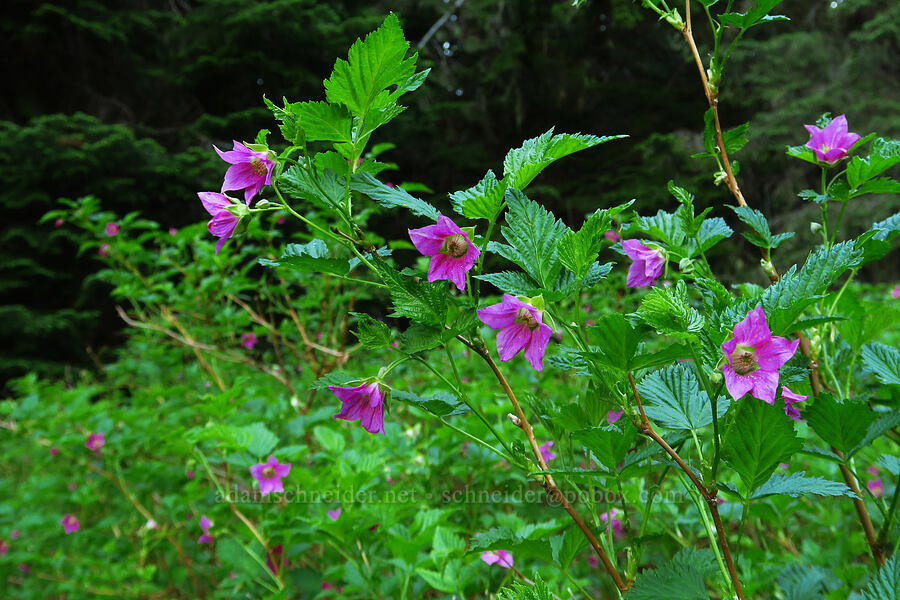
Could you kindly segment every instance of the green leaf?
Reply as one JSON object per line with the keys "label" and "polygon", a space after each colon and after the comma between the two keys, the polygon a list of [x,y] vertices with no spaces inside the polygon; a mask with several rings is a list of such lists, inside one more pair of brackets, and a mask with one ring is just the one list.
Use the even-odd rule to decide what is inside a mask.
{"label": "green leaf", "polygon": [[850,161],[847,167],[847,181],[850,187],[854,189],[887,170],[900,162],[900,140],[890,140],[883,138],[875,138],[869,148],[870,154],[865,159],[855,155]]}
{"label": "green leaf", "polygon": [[697,256],[713,247],[717,243],[722,240],[731,237],[733,230],[727,225],[723,219],[717,217],[703,220],[702,219],[697,236],[699,242],[699,247],[697,241],[690,237],[685,242],[684,246],[687,251],[688,259]]}
{"label": "green leaf", "polygon": [[397,15],[392,13],[388,16],[380,27],[367,35],[364,41],[357,40],[350,49],[348,60],[337,59],[331,77],[324,82],[328,102],[345,104],[355,117],[364,117],[379,94],[390,86],[408,86],[410,78],[414,75],[417,54],[405,59],[410,44],[405,40]]}
{"label": "green leaf", "polygon": [[439,392],[430,397],[423,397],[413,393],[402,391],[394,390],[391,394],[392,399],[400,401],[420,409],[441,418],[451,416],[468,413],[470,409],[453,395],[447,392]]}
{"label": "green leaf", "polygon": [[457,213],[472,219],[486,219],[490,221],[496,220],[503,206],[506,187],[506,182],[499,182],[493,172],[489,170],[482,180],[474,186],[468,189],[450,194],[450,198],[454,209]]}
{"label": "green leaf", "polygon": [[500,231],[509,244],[500,250],[503,255],[517,264],[545,289],[552,289],[562,268],[558,258],[557,242],[568,229],[560,220],[540,205],[529,199],[520,190],[510,190],[507,197],[508,211],[506,215],[506,223]]}
{"label": "green leaf", "polygon": [[279,188],[290,196],[317,203],[321,206],[331,209],[339,207],[343,203],[344,193],[344,187],[339,181],[333,170],[326,170],[320,174],[314,175],[298,165],[293,165],[280,176],[277,181]]}
{"label": "green leaf", "polygon": [[344,437],[339,433],[332,429],[324,426],[316,426],[312,432],[316,440],[323,449],[332,454],[339,455],[343,452],[345,445]]}
{"label": "green leaf", "polygon": [[529,276],[523,273],[506,271],[498,273],[488,274],[477,276],[474,278],[490,283],[503,292],[518,296],[525,296],[532,297],[543,293],[543,288]]}
{"label": "green leaf", "polygon": [[876,420],[876,416],[865,403],[849,401],[839,402],[829,393],[823,392],[817,398],[812,407],[805,411],[804,415],[818,436],[830,445],[844,453],[848,452],[864,439],[870,425]]}
{"label": "green leaf", "polygon": [[280,258],[276,261],[260,258],[258,264],[271,267],[286,267],[302,273],[328,273],[340,275],[345,275],[348,271],[349,265],[346,259],[329,258],[329,247],[321,240],[315,239],[305,244],[288,244]]}
{"label": "green leaf", "polygon": [[713,108],[708,108],[704,114],[704,135],[703,139],[704,143],[704,147],[707,155],[714,156],[717,152],[717,145],[715,133],[715,114]]}
{"label": "green leaf", "polygon": [[737,215],[739,219],[753,230],[753,235],[748,232],[744,232],[743,236],[754,245],[765,248],[772,248],[773,239],[769,225],[764,215],[758,210],[745,206],[729,206]]}
{"label": "green leaf", "polygon": [[573,432],[573,438],[591,451],[600,463],[610,471],[615,471],[624,459],[628,451],[632,446],[637,433],[635,426],[628,419],[620,419],[617,423],[603,427],[596,427]]}
{"label": "green leaf", "polygon": [[409,277],[405,277],[394,268],[379,260],[375,260],[371,263],[390,291],[394,312],[389,316],[403,316],[424,324],[436,327],[443,327],[447,310],[447,282],[439,281],[432,283],[417,281]]}
{"label": "green leaf", "polygon": [[500,592],[500,600],[559,600],[560,596],[551,592],[547,585],[542,579],[539,573],[535,573],[534,578],[534,585],[526,585],[518,581],[514,582],[512,588],[503,588]]}
{"label": "green leaf", "polygon": [[867,587],[860,593],[863,600],[900,600],[900,554],[894,554],[881,568],[869,583]]}
{"label": "green leaf", "polygon": [[828,569],[814,566],[810,567],[796,564],[787,567],[777,578],[777,582],[783,593],[785,600],[820,600],[825,597],[828,592],[837,590],[843,587],[843,582]]}
{"label": "green leaf", "polygon": [[750,125],[749,123],[745,123],[723,133],[723,140],[726,148],[726,152],[730,155],[735,153],[742,149],[749,142],[747,135]]}
{"label": "green leaf", "polygon": [[810,495],[829,496],[842,496],[855,497],[852,491],[845,484],[827,480],[819,477],[805,477],[805,472],[801,472],[785,475],[774,473],[768,481],[752,492],[750,500],[773,495],[783,495],[793,497],[798,497]]}
{"label": "green leaf", "polygon": [[690,306],[690,300],[687,294],[687,286],[683,280],[679,280],[675,286],[669,287],[654,287],[644,297],[636,313],[639,318],[659,333],[685,338],[692,338],[702,331],[706,325],[705,319],[697,310]]}
{"label": "green leaf", "polygon": [[681,225],[680,221],[675,214],[669,213],[659,210],[655,216],[651,217],[639,217],[635,223],[636,229],[645,232],[657,240],[673,246],[680,246],[685,240],[686,234]]}
{"label": "green leaf", "polygon": [[279,441],[277,436],[266,428],[265,424],[261,423],[255,423],[244,428],[249,434],[248,452],[254,456],[259,457],[264,457],[270,453],[277,445]]}
{"label": "green leaf", "polygon": [[738,405],[737,412],[733,424],[725,434],[722,446],[722,459],[737,472],[749,493],[767,481],[779,463],[783,462],[801,449],[802,443],[797,437],[793,427],[793,423],[780,408],[752,398],[744,398]]}
{"label": "green leaf", "polygon": [[613,313],[599,318],[594,326],[588,328],[592,338],[597,341],[598,351],[591,353],[591,357],[602,364],[624,372],[631,371],[632,360],[637,352],[638,346],[644,337],[642,333],[634,328],[621,314]]}
{"label": "green leaf", "polygon": [[705,561],[709,565],[712,561],[712,556],[703,556],[706,560],[700,563],[698,555],[689,552],[693,549],[685,549],[657,569],[644,571],[636,577],[633,585],[625,595],[625,600],[658,600],[663,597],[667,600],[708,600],[709,596],[704,583],[704,571],[700,568]]}
{"label": "green leaf", "polygon": [[789,21],[788,17],[781,15],[767,15],[770,11],[783,1],[781,0],[757,0],[756,7],[745,13],[730,12],[718,15],[719,21],[724,25],[730,25],[738,27],[742,29],[746,29],[765,22],[776,21]]}
{"label": "green leaf", "polygon": [[459,581],[452,574],[445,571],[439,572],[421,567],[415,569],[415,573],[422,577],[426,582],[430,588],[449,594],[457,591]]}
{"label": "green leaf", "polygon": [[561,134],[553,135],[553,128],[539,136],[525,141],[521,147],[509,151],[504,160],[504,174],[503,183],[507,188],[522,190],[546,167],[556,160],[572,153],[612,140],[628,136],[622,135],[597,137],[592,135],[576,134]]}
{"label": "green leaf", "polygon": [[516,533],[505,527],[500,527],[469,539],[469,548],[467,553],[479,552],[502,549],[513,553],[515,559],[518,555],[537,557],[544,559],[551,554],[549,543],[540,539],[528,539]]}
{"label": "green leaf", "polygon": [[343,106],[324,102],[308,101],[310,102],[295,103],[286,107],[295,117],[306,133],[306,141],[330,141],[348,143],[352,143],[351,131],[352,117]]}
{"label": "green leaf", "polygon": [[551,547],[552,559],[563,571],[567,571],[572,561],[588,546],[588,541],[581,531],[570,528],[563,532],[563,534],[551,537],[549,541]]}
{"label": "green leaf", "polygon": [[878,338],[900,320],[900,311],[882,303],[870,302],[859,299],[850,291],[845,289],[838,302],[838,311],[846,318],[838,324],[838,328],[843,338],[854,351],[859,351],[862,347]]}
{"label": "green leaf", "polygon": [[896,348],[878,343],[871,343],[864,346],[861,353],[863,364],[872,371],[873,371],[880,382],[887,385],[900,385],[900,353]]}
{"label": "green leaf", "polygon": [[432,554],[442,559],[455,554],[461,554],[465,550],[466,544],[463,538],[446,527],[439,526],[435,528],[432,544]]}
{"label": "green leaf", "polygon": [[864,438],[847,453],[848,457],[852,457],[860,450],[868,446],[877,438],[900,425],[900,412],[896,411],[885,413],[880,413],[876,420],[869,426]]}
{"label": "green leaf", "polygon": [[[646,415],[665,428],[691,430],[709,425],[712,421],[711,407],[707,393],[701,390],[692,366],[688,364],[678,363],[667,368],[655,371],[642,379],[637,386],[643,400]],[[717,413],[719,417],[725,414],[730,404],[727,399],[721,398],[717,404]]]}
{"label": "green leaf", "polygon": [[392,336],[389,327],[384,323],[375,319],[368,314],[352,312],[350,314],[357,317],[357,330],[354,334],[364,348],[371,349],[375,349],[389,347],[392,342]]}
{"label": "green leaf", "polygon": [[416,215],[426,217],[436,222],[439,215],[438,210],[426,202],[412,196],[398,186],[390,187],[380,181],[370,173],[358,171],[352,175],[350,188],[369,197],[385,208],[404,207]]}
{"label": "green leaf", "polygon": [[400,335],[399,343],[403,351],[409,354],[413,354],[438,347],[443,343],[442,330],[436,327],[427,326],[417,323],[415,323]]}
{"label": "green leaf", "polygon": [[577,280],[581,282],[595,260],[605,241],[604,233],[608,230],[611,220],[606,210],[597,210],[584,223],[578,232],[567,230],[557,244],[558,254],[561,263],[570,271],[575,274]]}
{"label": "green leaf", "polygon": [[296,146],[302,145],[305,141],[305,133],[296,116],[291,109],[291,104],[283,97],[284,108],[280,108],[263,95],[264,104],[272,111],[275,118],[281,123],[279,127],[285,140]]}

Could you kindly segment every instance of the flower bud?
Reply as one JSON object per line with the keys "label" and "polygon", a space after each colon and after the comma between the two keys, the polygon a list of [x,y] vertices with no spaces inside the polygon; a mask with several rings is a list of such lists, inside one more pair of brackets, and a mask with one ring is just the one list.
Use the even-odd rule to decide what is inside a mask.
{"label": "flower bud", "polygon": [[693,273],[695,268],[692,260],[688,258],[684,258],[679,261],[679,270],[685,274],[689,274]]}
{"label": "flower bud", "polygon": [[822,230],[822,226],[820,223],[816,222],[811,222],[810,224],[810,228],[811,232],[815,234],[820,232]]}

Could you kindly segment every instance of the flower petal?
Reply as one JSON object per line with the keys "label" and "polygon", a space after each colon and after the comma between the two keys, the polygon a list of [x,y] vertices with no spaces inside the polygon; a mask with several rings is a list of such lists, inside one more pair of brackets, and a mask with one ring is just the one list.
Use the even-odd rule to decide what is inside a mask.
{"label": "flower petal", "polygon": [[199,192],[198,195],[205,209],[209,214],[214,216],[220,212],[224,208],[230,205],[231,203],[227,196],[220,193],[212,192]]}
{"label": "flower petal", "polygon": [[531,342],[531,331],[528,327],[521,323],[515,323],[500,330],[497,335],[497,350],[501,361],[507,361],[511,359]]}
{"label": "flower petal", "polygon": [[730,365],[726,364],[721,368],[724,376],[726,387],[729,393],[735,401],[739,400],[753,388],[753,381],[746,376],[741,376],[736,374]]}
{"label": "flower petal", "polygon": [[547,345],[552,334],[551,328],[545,324],[541,324],[539,327],[531,332],[530,340],[525,349],[524,355],[526,359],[536,371],[542,371],[543,360]]}
{"label": "flower petal", "polygon": [[776,371],[789,361],[795,354],[799,344],[799,339],[790,341],[782,337],[772,337],[769,341],[755,347],[755,359],[761,370],[772,371]]}
{"label": "flower petal", "polygon": [[747,313],[745,319],[735,325],[733,332],[737,344],[752,346],[756,348],[771,338],[771,332],[767,324],[765,315],[761,306],[758,306]]}
{"label": "flower petal", "polygon": [[774,401],[778,386],[779,376],[778,371],[768,371],[763,369],[759,369],[745,376],[752,380],[753,387],[750,391],[751,395],[770,404],[774,405]]}
{"label": "flower petal", "polygon": [[480,309],[476,311],[480,320],[489,327],[493,329],[501,329],[510,326],[515,322],[519,309],[527,304],[508,294],[504,294],[502,302]]}

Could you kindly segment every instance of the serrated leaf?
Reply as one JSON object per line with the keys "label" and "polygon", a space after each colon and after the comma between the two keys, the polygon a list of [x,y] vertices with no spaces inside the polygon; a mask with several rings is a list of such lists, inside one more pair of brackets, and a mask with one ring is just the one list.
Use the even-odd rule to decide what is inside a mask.
{"label": "serrated leaf", "polygon": [[846,453],[848,457],[852,457],[860,450],[870,445],[876,439],[899,425],[900,425],[900,412],[894,411],[886,413],[881,413],[869,426],[863,439]]}
{"label": "serrated leaf", "polygon": [[320,174],[314,175],[298,165],[293,165],[284,172],[278,179],[279,188],[291,196],[313,202],[330,209],[340,206],[344,197],[344,186],[340,183],[332,170],[326,170]]}
{"label": "serrated leaf", "polygon": [[552,128],[540,136],[525,141],[521,147],[509,151],[504,160],[504,175],[503,182],[507,188],[522,190],[546,167],[556,160],[572,153],[612,140],[627,137],[623,135],[598,137],[593,135],[577,134],[560,134],[554,135]]}
{"label": "serrated leaf", "polygon": [[381,27],[367,35],[364,41],[358,39],[349,50],[348,60],[338,59],[331,75],[324,83],[328,102],[345,104],[354,116],[363,117],[380,93],[390,86],[408,85],[408,80],[414,75],[417,54],[405,59],[409,46],[402,32],[397,15],[392,13],[388,15]]}
{"label": "serrated leaf", "polygon": [[795,564],[787,567],[777,578],[777,582],[783,593],[785,600],[821,600],[827,593],[841,588],[844,583],[828,569],[814,566],[810,567]]}
{"label": "serrated leaf", "polygon": [[900,352],[896,348],[879,343],[871,343],[864,346],[861,353],[863,364],[874,373],[880,382],[887,385],[900,385]]}
{"label": "serrated leaf", "polygon": [[509,190],[507,197],[508,210],[506,216],[506,223],[500,231],[509,244],[503,251],[503,255],[517,264],[544,288],[552,289],[556,281],[562,267],[558,259],[557,242],[568,228],[550,212],[535,202],[529,199],[520,190]]}
{"label": "serrated leaf", "polygon": [[[691,430],[709,425],[712,421],[711,407],[708,396],[705,391],[701,391],[693,367],[688,364],[680,363],[654,372],[644,377],[637,386],[644,404],[645,414],[665,428]],[[729,401],[721,397],[717,405],[717,416],[722,417],[729,408]]]}
{"label": "serrated leaf", "polygon": [[551,548],[551,556],[553,561],[561,568],[566,571],[571,563],[581,552],[588,545],[588,541],[581,531],[577,531],[573,529],[567,529],[563,534],[551,537],[549,541]]}
{"label": "serrated leaf", "polygon": [[801,449],[802,443],[797,437],[793,427],[793,423],[784,413],[781,407],[773,406],[753,398],[746,398],[739,403],[733,424],[724,437],[722,445],[722,459],[737,472],[749,493],[767,481],[779,464]]}
{"label": "serrated leaf", "polygon": [[900,140],[890,140],[883,138],[876,138],[871,143],[869,150],[869,156],[865,158],[854,156],[847,165],[847,180],[850,187],[855,189],[869,180],[889,169],[900,162]]}
{"label": "serrated leaf", "polygon": [[375,319],[368,314],[351,312],[350,314],[357,317],[357,330],[353,332],[363,347],[369,349],[375,349],[389,347],[392,342],[392,336],[389,327],[384,323]]}
{"label": "serrated leaf", "polygon": [[432,544],[432,554],[444,559],[448,556],[453,554],[462,553],[465,549],[466,544],[463,538],[446,527],[439,526],[435,528]]}
{"label": "serrated leaf", "polygon": [[345,275],[349,268],[348,261],[344,259],[330,258],[328,246],[321,240],[315,239],[305,244],[288,244],[280,258],[275,261],[267,259],[259,259],[259,264],[271,267],[286,267],[302,273],[328,273],[340,275]]}
{"label": "serrated leaf", "polygon": [[633,585],[625,595],[625,600],[659,600],[662,596],[668,600],[708,600],[709,596],[704,583],[703,571],[698,568],[696,560],[685,560],[680,553],[657,569],[644,571],[636,577]]}
{"label": "serrated leaf", "polygon": [[847,400],[840,402],[835,399],[831,393],[823,392],[817,398],[813,406],[806,410],[804,415],[818,436],[830,445],[842,452],[846,453],[852,449],[864,439],[870,425],[876,420],[876,416],[866,404]]}
{"label": "serrated leaf", "polygon": [[451,193],[450,197],[454,211],[468,218],[476,219],[480,218],[495,221],[503,207],[506,188],[506,182],[499,182],[493,172],[489,170],[482,180],[474,186],[466,190]]}
{"label": "serrated leaf", "polygon": [[695,337],[706,325],[705,319],[697,310],[690,306],[690,300],[687,294],[687,286],[683,280],[679,280],[675,286],[669,287],[654,287],[644,297],[636,313],[639,318],[652,328],[661,333],[678,337]]}
{"label": "serrated leaf", "polygon": [[439,392],[430,397],[423,397],[410,392],[394,390],[392,393],[392,399],[406,403],[439,417],[446,417],[468,413],[470,409],[453,395],[447,392]]}
{"label": "serrated leaf", "polygon": [[643,333],[637,330],[627,321],[623,315],[614,313],[599,318],[594,326],[588,328],[591,335],[597,342],[597,352],[590,353],[592,358],[607,366],[626,372],[631,370],[632,361],[643,338]]}
{"label": "serrated leaf", "polygon": [[264,104],[272,111],[275,118],[282,123],[279,127],[285,140],[296,146],[302,145],[306,139],[304,130],[291,110],[291,104],[283,97],[284,108],[280,108],[263,95]]}
{"label": "serrated leaf", "polygon": [[644,232],[656,239],[672,246],[679,246],[684,242],[686,235],[681,225],[680,221],[675,214],[669,213],[659,210],[657,214],[651,217],[639,217],[635,223],[636,229]]}
{"label": "serrated leaf", "polygon": [[803,471],[786,475],[774,473],[768,481],[752,492],[750,499],[755,499],[773,495],[783,495],[793,497],[798,497],[810,495],[829,496],[841,496],[856,497],[846,484],[827,480],[819,477],[806,477]]}
{"label": "serrated leaf", "polygon": [[726,149],[727,154],[731,155],[742,149],[749,142],[747,135],[750,124],[748,123],[744,123],[723,133],[723,139]]}
{"label": "serrated leaf", "polygon": [[770,227],[763,213],[748,206],[729,206],[736,214],[741,221],[752,229],[756,234],[756,239],[761,243],[758,243],[749,237],[745,232],[745,237],[755,245],[766,248],[771,248],[772,238]]}
{"label": "serrated leaf", "polygon": [[543,290],[540,285],[529,276],[523,273],[506,271],[506,272],[495,273],[476,276],[476,279],[488,282],[503,292],[518,296],[525,296],[532,297],[541,294]]}
{"label": "serrated leaf", "polygon": [[402,207],[410,210],[413,214],[429,218],[433,221],[437,221],[439,211],[428,203],[409,194],[398,186],[390,187],[380,181],[370,173],[358,172],[352,175],[350,188],[371,198],[380,205],[386,208]]}
{"label": "serrated leaf", "polygon": [[600,463],[610,471],[615,471],[624,459],[626,454],[633,444],[637,431],[631,421],[621,418],[617,423],[603,427],[596,427],[573,432],[573,438],[590,450]]}
{"label": "serrated leaf", "polygon": [[418,281],[402,275],[392,267],[377,259],[371,263],[382,279],[390,292],[394,310],[391,316],[403,316],[426,325],[437,327],[442,327],[446,318],[447,306],[447,285],[443,280],[432,283]]}
{"label": "serrated leaf", "polygon": [[570,271],[575,274],[577,280],[582,280],[603,246],[605,239],[604,235],[609,227],[611,220],[606,211],[598,210],[585,220],[578,232],[567,230],[557,244],[558,254],[561,263]]}
{"label": "serrated leaf", "polygon": [[249,434],[250,438],[248,446],[248,452],[254,456],[259,457],[264,457],[270,453],[277,445],[279,441],[277,436],[266,428],[265,424],[261,423],[255,423],[244,428]]}
{"label": "serrated leaf", "polygon": [[345,447],[345,441],[343,436],[339,433],[328,427],[322,426],[316,426],[312,432],[316,440],[322,448],[331,453],[339,456],[343,451]]}
{"label": "serrated leaf", "polygon": [[413,354],[438,347],[443,343],[442,330],[435,327],[425,326],[421,324],[415,323],[400,335],[399,343],[403,351],[409,354]]}
{"label": "serrated leaf", "polygon": [[728,238],[733,234],[733,230],[726,224],[724,220],[718,217],[702,220],[697,237],[699,241],[699,247],[697,241],[690,237],[685,240],[684,246],[688,253],[688,258],[692,258],[708,250],[721,240]]}
{"label": "serrated leaf", "polygon": [[352,117],[344,106],[323,102],[309,101],[289,105],[286,109],[292,113],[305,132],[307,141],[330,141],[348,143],[354,142],[351,136]]}
{"label": "serrated leaf", "polygon": [[895,554],[884,564],[867,586],[861,593],[863,600],[900,600],[900,554]]}
{"label": "serrated leaf", "polygon": [[536,539],[532,540],[516,533],[505,527],[500,527],[470,538],[468,553],[479,552],[502,549],[511,552],[516,557],[520,554],[546,558],[550,553],[549,543],[545,541]]}

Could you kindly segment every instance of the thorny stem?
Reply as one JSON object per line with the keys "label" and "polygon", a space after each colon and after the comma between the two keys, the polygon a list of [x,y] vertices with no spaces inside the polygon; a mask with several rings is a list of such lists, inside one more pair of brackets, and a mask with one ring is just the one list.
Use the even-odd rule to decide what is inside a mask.
{"label": "thorny stem", "polygon": [[626,591],[628,587],[619,574],[597,538],[581,517],[558,488],[541,453],[532,428],[525,415],[511,387],[483,344],[479,348],[465,340],[464,342],[484,360],[491,369],[513,406],[519,421],[518,425],[526,435],[536,460],[541,470],[545,488],[550,496],[555,498],[574,521],[597,553],[607,572],[613,580],[620,593]]}
{"label": "thorny stem", "polygon": [[744,599],[742,588],[736,571],[718,510],[717,497],[717,491],[714,487],[711,491],[698,479],[694,472],[668,443],[655,432],[645,414],[635,382],[633,375],[630,371],[628,377],[636,403],[641,415],[640,431],[661,446],[685,473],[706,501],[713,518],[717,533],[721,550],[735,593],[740,600]]}

